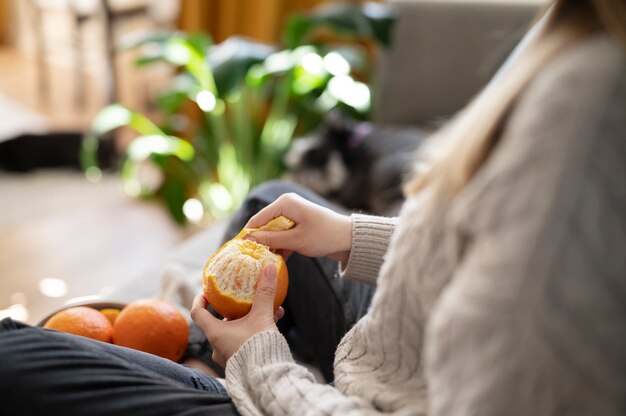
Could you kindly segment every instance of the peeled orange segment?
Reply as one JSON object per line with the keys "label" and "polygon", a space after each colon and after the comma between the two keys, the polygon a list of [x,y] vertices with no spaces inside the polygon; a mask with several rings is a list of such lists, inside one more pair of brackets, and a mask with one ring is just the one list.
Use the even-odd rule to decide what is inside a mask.
{"label": "peeled orange segment", "polygon": [[244,229],[234,238],[226,243],[208,260],[203,271],[203,292],[208,303],[221,315],[231,320],[245,316],[251,308],[254,295],[261,272],[267,264],[275,264],[277,272],[277,281],[278,285],[274,305],[276,310],[286,297],[288,282],[288,274],[284,259],[278,254],[272,252],[270,248],[257,242],[242,239],[252,230],[277,231],[287,230],[295,225],[293,221],[283,216],[274,219],[264,226],[257,229]]}

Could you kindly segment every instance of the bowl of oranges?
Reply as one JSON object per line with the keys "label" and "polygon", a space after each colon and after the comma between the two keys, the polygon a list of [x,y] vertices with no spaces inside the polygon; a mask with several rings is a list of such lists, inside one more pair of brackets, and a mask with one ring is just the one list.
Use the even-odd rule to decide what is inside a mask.
{"label": "bowl of oranges", "polygon": [[186,350],[189,337],[189,332],[187,321],[181,312],[173,305],[160,299],[141,299],[127,304],[116,302],[90,302],[78,304],[67,305],[48,314],[37,325],[44,328],[60,331],[138,350],[157,355],[176,362],[180,361]]}

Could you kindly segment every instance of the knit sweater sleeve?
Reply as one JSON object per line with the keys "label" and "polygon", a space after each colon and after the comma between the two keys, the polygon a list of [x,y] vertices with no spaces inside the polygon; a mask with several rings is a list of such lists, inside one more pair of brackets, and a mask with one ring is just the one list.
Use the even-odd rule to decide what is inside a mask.
{"label": "knit sweater sleeve", "polygon": [[332,386],[317,383],[314,377],[306,368],[295,363],[285,339],[278,331],[271,330],[257,334],[245,342],[242,346],[229,360],[226,367],[226,378],[229,394],[239,412],[245,416],[253,416],[266,414],[277,415],[318,415],[341,414],[375,415],[382,414],[363,398],[345,395]]}
{"label": "knit sweater sleeve", "polygon": [[[424,415],[426,391],[420,366],[422,332],[421,325],[423,321],[421,292],[428,297],[436,285],[419,283],[416,267],[422,260],[415,255],[416,240],[423,240],[423,255],[439,264],[441,252],[433,253],[431,248],[441,247],[439,233],[431,230],[425,219],[418,220],[421,206],[415,198],[409,198],[400,215],[400,222],[389,243],[388,259],[381,268],[376,292],[369,312],[342,339],[335,356],[335,387],[318,383],[307,369],[294,362],[287,343],[278,331],[268,331],[257,334],[246,341],[242,346],[226,363],[226,380],[229,393],[238,411],[244,415],[372,415],[385,414]],[[431,274],[425,273],[426,279],[430,281]]]}
{"label": "knit sweater sleeve", "polygon": [[398,218],[391,218],[358,214],[352,214],[352,246],[350,256],[345,268],[340,263],[340,273],[342,277],[360,281],[370,284],[375,284],[378,276],[380,268],[384,261],[384,257],[387,252],[390,240],[398,220]]}

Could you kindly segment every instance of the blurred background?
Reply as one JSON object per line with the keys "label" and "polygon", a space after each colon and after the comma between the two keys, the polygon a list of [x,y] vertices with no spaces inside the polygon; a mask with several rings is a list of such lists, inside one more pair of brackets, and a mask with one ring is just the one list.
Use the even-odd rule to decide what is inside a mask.
{"label": "blurred background", "polygon": [[56,307],[81,301],[156,296],[165,297],[163,285],[173,280],[162,270],[172,270],[174,255],[178,280],[197,286],[202,264],[211,254],[229,216],[240,205],[251,188],[270,179],[288,177],[349,209],[393,216],[402,201],[400,182],[413,160],[413,152],[440,125],[461,108],[485,85],[521,38],[546,0],[398,0],[374,1],[270,0],[0,0],[0,316],[35,323]]}
{"label": "blurred background", "polygon": [[[326,2],[317,0],[0,0],[0,314],[33,323],[56,306],[93,296],[107,296],[117,285],[153,268],[173,246],[231,212],[253,184],[282,172],[280,166],[255,166],[257,154],[235,155],[230,133],[218,138],[202,129],[249,129],[245,138],[257,147],[273,97],[262,67],[257,68],[256,90],[248,92],[255,103],[226,109],[229,113],[252,108],[264,113],[256,119],[240,114],[245,120],[231,126],[224,116],[210,114],[210,107],[236,101],[242,88],[232,84],[218,92],[213,81],[185,66],[197,55],[206,63],[210,48],[238,34],[241,43],[222,50],[222,64],[233,65],[224,72],[238,75],[283,47],[286,21],[293,13],[306,11]],[[97,115],[110,104],[120,105],[102,117],[97,134],[98,149],[83,149],[83,136],[92,130]],[[157,133],[144,126],[115,130],[115,134],[103,134],[127,122],[130,112],[160,124]],[[295,120],[291,120],[276,128],[284,130],[283,143],[293,135]],[[127,154],[129,143],[139,138],[148,138],[134,149],[140,156]],[[277,65],[295,66],[287,55],[275,59]],[[265,154],[283,151],[286,144],[267,146]],[[275,108],[272,123],[285,119],[285,111]],[[194,145],[177,149],[179,137]],[[169,163],[186,172],[180,175],[170,172]],[[129,171],[141,169],[142,183]],[[289,72],[288,68],[274,68],[277,72]],[[241,78],[221,82],[242,83]],[[309,129],[320,119],[311,118]],[[216,153],[200,158],[199,152]],[[309,82],[328,82],[317,77]],[[211,187],[221,181],[228,186]],[[219,152],[227,155],[219,162]]]}

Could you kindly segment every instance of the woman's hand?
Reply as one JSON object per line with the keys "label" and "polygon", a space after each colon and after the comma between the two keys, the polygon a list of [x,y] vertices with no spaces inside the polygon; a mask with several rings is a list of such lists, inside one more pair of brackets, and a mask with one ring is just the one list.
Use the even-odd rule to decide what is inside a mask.
{"label": "woman's hand", "polygon": [[275,265],[271,264],[264,267],[259,278],[251,311],[244,317],[233,321],[219,320],[206,310],[207,304],[206,300],[201,293],[195,297],[191,311],[191,317],[202,330],[213,348],[212,360],[224,367],[227,361],[241,346],[244,342],[257,333],[269,330],[278,330],[275,323],[285,314],[281,306],[274,312],[274,300],[277,286]]}
{"label": "woman's hand", "polygon": [[245,228],[258,228],[273,219],[281,215],[293,220],[297,224],[292,229],[284,231],[255,231],[248,234],[247,238],[278,250],[285,258],[294,251],[309,257],[322,257],[327,256],[337,261],[347,262],[352,242],[352,227],[351,218],[311,202],[293,193],[289,193],[281,196],[274,202],[260,211],[249,220]]}

